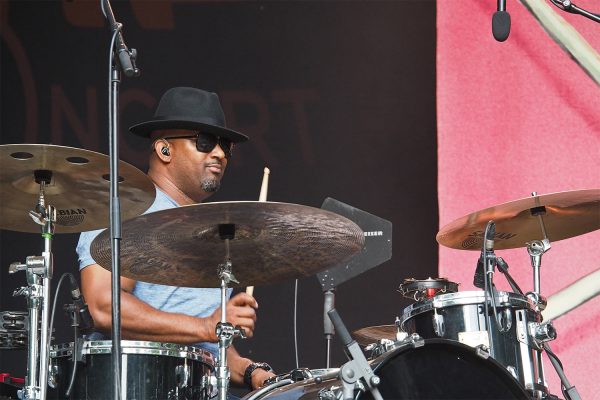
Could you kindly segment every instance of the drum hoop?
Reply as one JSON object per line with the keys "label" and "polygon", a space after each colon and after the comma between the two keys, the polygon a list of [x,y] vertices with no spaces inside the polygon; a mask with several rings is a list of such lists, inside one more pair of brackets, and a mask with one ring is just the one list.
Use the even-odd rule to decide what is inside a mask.
{"label": "drum hoop", "polygon": [[[196,347],[164,342],[134,341],[129,340],[121,340],[121,349],[123,354],[151,355],[168,356],[180,358],[184,358],[205,363],[211,367],[215,366],[215,360],[213,354],[207,350]],[[82,355],[108,354],[112,354],[112,341],[106,340],[104,341],[85,341],[82,350]],[[50,358],[69,356],[73,354],[73,342],[56,345],[50,347]]]}
{"label": "drum hoop", "polygon": [[[483,291],[465,291],[440,295],[420,303],[413,304],[404,308],[401,320],[402,325],[409,319],[417,315],[437,309],[441,309],[456,306],[484,304],[486,297]],[[512,307],[518,309],[525,309],[534,311],[534,305],[530,299],[522,295],[509,292],[498,292],[496,298],[498,307]]]}

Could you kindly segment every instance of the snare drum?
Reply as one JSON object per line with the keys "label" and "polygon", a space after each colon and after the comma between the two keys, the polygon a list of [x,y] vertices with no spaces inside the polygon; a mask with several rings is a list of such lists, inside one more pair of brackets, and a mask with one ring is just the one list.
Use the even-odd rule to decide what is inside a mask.
{"label": "snare drum", "polygon": [[28,325],[29,321],[28,312],[14,311],[6,311],[4,312],[0,312],[0,349],[22,349],[27,347],[28,335]]}
{"label": "snare drum", "polygon": [[533,304],[527,297],[515,293],[498,292],[496,298],[496,308],[501,327],[498,327],[493,312],[492,303],[488,299],[488,311],[490,315],[492,338],[488,337],[486,318],[485,295],[483,291],[466,291],[439,295],[406,307],[401,318],[401,328],[409,333],[416,333],[424,338],[440,338],[454,340],[472,347],[482,346],[487,351],[530,391],[540,391],[547,394],[540,351],[532,346],[529,337],[529,323],[541,323],[541,314],[535,311]]}
{"label": "snare drum", "polygon": [[[213,355],[205,350],[188,346],[166,343],[122,340],[122,369],[121,374],[122,398],[130,400],[207,400],[216,393],[216,388],[213,384],[212,379],[215,364]],[[112,341],[85,341],[82,346],[81,359],[77,366],[76,375],[70,399],[103,400],[113,397],[112,377],[113,371],[111,359]],[[73,363],[73,343],[52,346],[50,353],[51,363],[49,379],[53,384],[53,390],[48,391],[48,399],[64,399],[71,378]]]}
{"label": "snare drum", "polygon": [[[379,390],[383,399],[412,399],[416,400],[451,399],[510,399],[525,400],[530,398],[526,392],[514,378],[507,372],[505,368],[485,353],[454,341],[437,339],[430,339],[413,343],[405,343],[370,362],[375,373],[381,380]],[[275,399],[280,400],[313,399],[338,399],[343,386],[338,377],[338,370],[333,370],[321,375],[294,383],[291,379],[277,382],[249,394],[243,400]],[[354,397],[361,399],[373,399],[369,392]]]}

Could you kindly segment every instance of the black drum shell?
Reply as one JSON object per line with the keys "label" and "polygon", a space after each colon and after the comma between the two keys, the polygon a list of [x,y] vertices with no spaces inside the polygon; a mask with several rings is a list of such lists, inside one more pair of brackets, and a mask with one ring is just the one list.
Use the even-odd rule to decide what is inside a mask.
{"label": "black drum shell", "polygon": [[[206,379],[213,373],[214,365],[209,354],[203,350],[166,343],[122,341],[122,377],[122,392],[127,400],[204,400],[209,398],[205,388]],[[65,394],[71,377],[73,363],[71,355],[66,352],[59,356],[55,355],[51,357],[51,367],[56,374],[56,387],[48,390],[48,399],[104,400],[113,398],[113,372],[109,340],[101,342],[88,342],[87,353],[83,355],[84,362],[78,364],[76,376],[71,395],[67,398]],[[94,343],[103,343],[103,346],[94,346]],[[130,343],[136,343],[138,347],[132,347]]]}
{"label": "black drum shell", "polygon": [[[543,372],[536,349],[531,346],[528,341],[519,339],[519,332],[527,332],[527,324],[532,322],[541,323],[541,316],[526,297],[515,293],[497,292],[496,304],[499,318],[504,325],[501,331],[498,327],[493,312],[491,301],[487,300],[490,317],[492,337],[488,339],[486,329],[486,301],[483,291],[466,291],[441,295],[412,305],[404,309],[401,321],[402,330],[410,334],[415,333],[424,338],[429,339],[437,338],[454,340],[473,346],[484,344],[494,359],[507,368],[511,369],[523,386],[531,386],[532,382],[539,383],[544,381]],[[483,333],[488,340],[470,342],[464,338]],[[538,385],[537,388],[547,392],[546,388]]]}
{"label": "black drum shell", "polygon": [[[466,399],[479,400],[531,399],[529,395],[501,364],[470,347],[453,341],[438,339],[423,340],[420,345],[404,344],[369,362],[381,381],[379,389],[383,399],[446,400]],[[263,395],[259,395],[254,391],[243,400],[275,399],[280,400],[319,399],[319,392],[335,386],[341,387],[341,383],[337,377],[337,373],[333,372],[316,379],[314,378],[274,388]],[[357,398],[368,400],[372,399],[371,393],[365,393]]]}

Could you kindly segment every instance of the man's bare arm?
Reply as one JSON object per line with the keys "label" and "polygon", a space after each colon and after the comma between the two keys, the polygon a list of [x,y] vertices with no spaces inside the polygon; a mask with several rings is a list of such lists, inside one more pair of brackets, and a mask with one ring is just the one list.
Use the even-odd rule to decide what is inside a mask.
{"label": "man's bare arm", "polygon": [[[210,317],[201,318],[161,311],[154,308],[132,295],[136,281],[121,277],[121,327],[123,339],[130,339],[187,344],[202,342],[213,342],[217,341],[215,330],[216,325],[220,318],[220,309],[216,310]],[[81,272],[82,290],[97,329],[107,332],[111,329],[112,314],[111,307],[111,273],[97,264],[85,267]],[[227,320],[233,324],[242,326],[250,338],[253,334],[254,326],[256,319],[255,309],[257,304],[254,298],[244,293],[240,293],[229,301],[227,307]]]}

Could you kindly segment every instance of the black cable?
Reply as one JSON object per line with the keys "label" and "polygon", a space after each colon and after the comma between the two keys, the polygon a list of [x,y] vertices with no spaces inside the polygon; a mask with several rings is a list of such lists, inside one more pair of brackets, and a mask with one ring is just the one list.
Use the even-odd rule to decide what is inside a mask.
{"label": "black cable", "polygon": [[490,274],[489,280],[490,279],[489,285],[492,296],[492,306],[495,318],[495,319],[499,332],[504,333],[508,331],[508,329],[505,329],[502,324],[498,317],[498,313],[497,308],[495,294],[496,294],[495,287],[494,287],[491,274]]}
{"label": "black cable", "polygon": [[70,273],[64,273],[61,277],[58,282],[57,287],[55,294],[55,299],[54,297],[53,303],[49,328],[49,336],[50,334],[49,344],[51,344],[52,338],[53,326],[56,307],[56,305],[58,297],[62,283],[66,277],[70,276],[74,276]]}
{"label": "black cable", "polygon": [[[49,329],[49,334],[50,336],[49,343],[51,345],[54,320],[56,307],[58,298],[58,294],[60,293],[60,289],[65,278],[69,277],[75,279],[73,275],[67,272],[68,273],[63,273],[58,282],[53,303],[51,314]],[[77,364],[75,351],[73,351],[73,370],[70,383],[66,393],[66,397],[68,398],[74,381],[76,369]],[[75,333],[74,342],[73,342],[75,350],[78,332],[78,327],[74,326]]]}
{"label": "black cable", "polygon": [[[561,381],[561,391],[566,400],[572,399],[568,392],[574,386],[567,388],[563,380],[563,376],[566,380],[566,376],[564,376],[564,369],[562,363],[558,357],[551,349],[549,345],[546,342],[543,347],[547,354],[550,359],[551,363],[556,363],[560,367],[558,368],[555,367]],[[559,369],[563,372],[559,372]]]}
{"label": "black cable", "polygon": [[72,372],[69,384],[65,394],[66,397],[69,398],[72,390],[75,379],[78,364],[77,359],[79,353],[78,334],[78,326],[74,325],[74,333],[73,352],[72,357],[73,363]]}
{"label": "black cable", "polygon": [[502,257],[497,257],[497,264],[498,270],[504,274],[507,280],[513,291],[518,293],[522,295],[524,295],[524,293],[508,271],[508,265]]}
{"label": "black cable", "polygon": [[554,358],[559,365],[561,369],[565,369],[564,368],[562,363],[556,354],[550,349],[549,345],[545,344],[544,345],[544,350],[547,352],[548,356]]}

